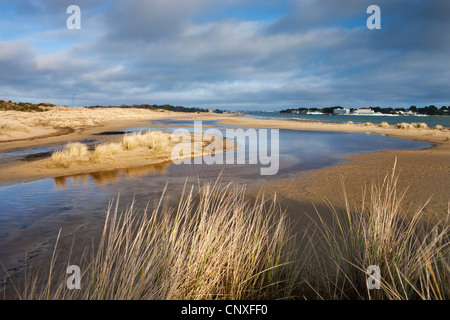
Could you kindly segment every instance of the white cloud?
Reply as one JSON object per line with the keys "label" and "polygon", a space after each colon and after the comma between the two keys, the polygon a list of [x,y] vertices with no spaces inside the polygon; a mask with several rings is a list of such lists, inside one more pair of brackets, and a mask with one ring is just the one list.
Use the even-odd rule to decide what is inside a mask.
{"label": "white cloud", "polygon": [[[364,2],[341,1],[339,6],[323,5],[323,1],[313,0],[289,3],[294,11],[281,17],[257,21],[243,15],[240,19],[219,11],[229,9],[220,1],[199,0],[189,1],[162,0],[129,2],[122,0],[115,0],[110,7],[99,1],[95,6],[82,1],[83,22],[81,32],[73,33],[56,23],[31,31],[17,40],[0,42],[0,86],[4,99],[25,96],[35,101],[52,100],[56,103],[64,102],[75,90],[80,91],[86,104],[149,103],[168,103],[188,106],[231,105],[240,106],[245,105],[271,108],[296,105],[321,106],[351,103],[379,105],[397,103],[416,99],[418,105],[448,99],[449,65],[447,54],[450,42],[447,31],[450,22],[439,14],[450,6],[439,0],[432,3],[421,1],[409,6],[407,1],[391,2],[381,1],[382,11],[386,18],[380,32],[374,33],[365,28],[365,14]],[[65,25],[64,15],[60,17],[59,9],[63,4],[53,0],[40,7],[22,4],[23,14],[30,16],[31,24],[40,20],[32,14],[34,9],[41,14],[56,14]],[[228,6],[249,6],[256,1],[230,2]],[[416,19],[415,25],[407,25],[411,16]],[[425,18],[420,20],[420,11]],[[437,20],[431,19],[435,13]]]}

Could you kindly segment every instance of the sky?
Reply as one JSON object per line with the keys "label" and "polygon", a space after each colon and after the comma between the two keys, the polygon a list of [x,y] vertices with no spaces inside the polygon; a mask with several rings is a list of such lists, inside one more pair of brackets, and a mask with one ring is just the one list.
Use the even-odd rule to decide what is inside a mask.
{"label": "sky", "polygon": [[[0,0],[0,99],[35,103],[44,102],[70,106],[75,93],[74,106],[105,105],[164,104],[233,110],[254,110],[277,111],[285,108],[342,106],[347,107],[401,107],[435,105],[450,105],[450,1],[446,0],[287,0],[281,1],[219,0]],[[381,29],[369,30],[365,24],[370,15],[366,11],[371,4],[381,8]],[[66,23],[71,14],[66,11],[71,4],[81,8],[81,29],[68,29]]]}

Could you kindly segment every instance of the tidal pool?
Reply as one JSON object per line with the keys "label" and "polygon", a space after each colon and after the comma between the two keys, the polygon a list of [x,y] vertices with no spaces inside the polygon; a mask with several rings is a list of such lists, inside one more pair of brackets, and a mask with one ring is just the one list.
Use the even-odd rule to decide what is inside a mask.
{"label": "tidal pool", "polygon": [[[9,268],[19,264],[24,260],[26,253],[34,250],[36,245],[44,242],[57,235],[61,227],[69,232],[82,224],[101,218],[106,212],[110,200],[120,195],[121,206],[129,205],[134,197],[137,206],[142,208],[158,201],[166,185],[168,194],[176,194],[181,192],[187,178],[189,183],[196,185],[198,180],[215,180],[221,174],[223,182],[233,181],[250,185],[273,179],[282,179],[287,176],[309,170],[314,170],[342,163],[344,155],[390,150],[420,149],[430,147],[430,143],[393,138],[378,134],[284,130],[279,130],[279,170],[275,176],[260,176],[260,164],[216,164],[212,165],[202,164],[184,164],[176,165],[170,162],[133,168],[111,170],[35,181],[4,186],[0,186],[0,260]],[[180,121],[162,120],[153,122],[148,128],[171,130],[180,127],[192,130],[193,121]],[[221,125],[216,121],[204,121],[204,131],[209,127],[225,129],[234,127]],[[249,149],[249,145],[239,147]],[[136,131],[136,127],[129,130]],[[140,126],[139,130],[146,129]]]}

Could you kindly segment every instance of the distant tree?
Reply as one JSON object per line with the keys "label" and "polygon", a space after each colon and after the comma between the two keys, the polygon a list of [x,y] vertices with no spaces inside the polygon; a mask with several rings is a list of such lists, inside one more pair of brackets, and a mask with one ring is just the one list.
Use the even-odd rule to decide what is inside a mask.
{"label": "distant tree", "polygon": [[321,109],[323,113],[328,114],[333,114],[335,109],[340,109],[343,107],[339,106],[336,106],[332,107],[326,107]]}

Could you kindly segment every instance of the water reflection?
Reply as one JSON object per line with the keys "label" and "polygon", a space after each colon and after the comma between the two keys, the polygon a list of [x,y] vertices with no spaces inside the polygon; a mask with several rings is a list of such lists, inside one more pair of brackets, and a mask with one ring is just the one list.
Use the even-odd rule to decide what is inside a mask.
{"label": "water reflection", "polygon": [[136,167],[126,168],[122,168],[110,170],[88,173],[77,174],[58,177],[54,178],[55,187],[59,189],[64,189],[68,187],[68,182],[69,180],[73,186],[85,186],[92,182],[102,186],[117,182],[124,178],[129,179],[129,178],[153,175],[162,175],[166,174],[167,167],[172,163],[168,161],[159,163]]}
{"label": "water reflection", "polygon": [[[206,180],[215,180],[220,173],[224,182],[244,183],[249,185],[260,186],[265,180],[282,179],[301,172],[338,164],[346,160],[341,157],[351,154],[390,150],[420,149],[432,146],[428,143],[394,138],[375,134],[336,132],[316,132],[288,130],[280,130],[280,169],[275,176],[260,177],[260,164],[231,164],[213,165],[201,164],[191,165],[187,164],[175,165],[170,162],[151,164],[144,166],[65,176],[0,187],[0,260],[8,266],[17,264],[20,258],[24,257],[26,251],[56,235],[61,227],[68,232],[84,223],[92,223],[92,220],[101,221],[110,200],[120,194],[121,206],[126,207],[132,199],[136,199],[136,208],[145,208],[149,201],[156,206],[167,183],[167,194],[176,195],[181,192],[187,179],[191,182]],[[173,127],[189,124],[166,120],[162,125]],[[216,123],[203,122],[203,128]],[[249,159],[247,151],[244,158]]]}

